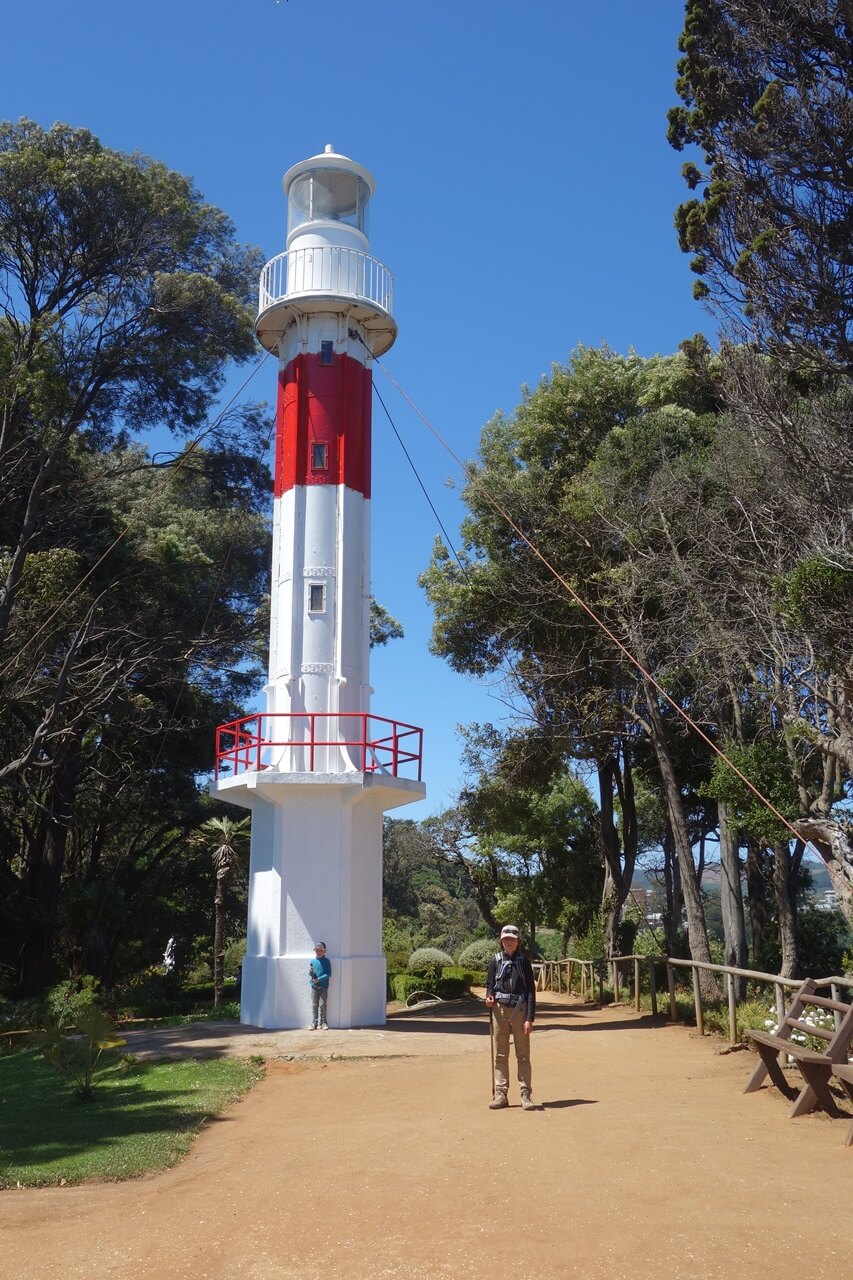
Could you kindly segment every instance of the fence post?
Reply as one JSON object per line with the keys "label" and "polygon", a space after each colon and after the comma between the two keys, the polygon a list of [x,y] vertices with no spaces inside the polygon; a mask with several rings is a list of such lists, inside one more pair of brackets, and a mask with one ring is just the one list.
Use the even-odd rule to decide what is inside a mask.
{"label": "fence post", "polygon": [[670,1022],[675,1024],[678,1020],[674,971],[673,967],[667,958],[666,966],[670,1011]]}
{"label": "fence post", "polygon": [[599,989],[599,1003],[603,1008],[603,968],[604,966],[602,961],[598,967]]}
{"label": "fence post", "polygon": [[736,1001],[735,993],[734,976],[730,973],[726,973],[726,982],[728,1001],[729,1023],[729,1034],[730,1042],[733,1046],[738,1043]]}
{"label": "fence post", "polygon": [[[833,1013],[836,1033],[840,1028],[842,1019],[842,1013],[838,1010],[834,1010]],[[838,984],[832,983],[830,986],[830,994],[832,1000],[839,1000],[839,989]]]}
{"label": "fence post", "polygon": [[640,960],[635,956],[634,961],[635,1009],[639,1014],[641,1008],[640,999]]}
{"label": "fence post", "polygon": [[704,1024],[701,997],[701,992],[698,968],[694,965],[692,969],[695,1013],[697,1030],[699,1035],[704,1035]]}
{"label": "fence post", "polygon": [[620,1004],[620,975],[618,959],[614,958],[612,961],[612,982],[614,993],[614,1004]]}
{"label": "fence post", "polygon": [[655,965],[654,960],[651,956],[649,959],[649,984],[651,1008],[652,1017],[656,1017],[658,1012],[656,985]]}
{"label": "fence post", "polygon": [[777,1020],[777,1032],[781,1030],[786,1017],[786,1010],[784,994],[784,990],[780,983],[775,983],[775,1000]]}

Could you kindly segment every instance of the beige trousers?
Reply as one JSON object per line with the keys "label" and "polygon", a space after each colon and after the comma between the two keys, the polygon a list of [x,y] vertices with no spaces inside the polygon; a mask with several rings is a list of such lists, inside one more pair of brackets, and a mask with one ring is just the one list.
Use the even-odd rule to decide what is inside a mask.
{"label": "beige trousers", "polygon": [[516,1059],[518,1081],[522,1092],[531,1092],[530,1036],[524,1032],[524,1023],[526,1019],[526,1002],[513,1008],[502,1005],[496,1002],[492,1009],[493,1019],[495,1051],[495,1082],[496,1092],[506,1093],[509,1086],[509,1040],[512,1033]]}

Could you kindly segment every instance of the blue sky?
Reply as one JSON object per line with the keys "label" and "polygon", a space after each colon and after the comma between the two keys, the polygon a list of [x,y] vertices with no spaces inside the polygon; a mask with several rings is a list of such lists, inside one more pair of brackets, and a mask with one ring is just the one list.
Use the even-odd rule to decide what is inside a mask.
{"label": "blue sky", "polygon": [[[666,110],[676,102],[673,86],[683,0],[531,0],[524,9],[516,0],[363,0],[175,0],[124,6],[109,0],[6,6],[0,116],[85,126],[116,150],[140,150],[193,177],[204,195],[232,216],[240,239],[261,246],[268,259],[284,249],[285,206],[279,180],[288,166],[332,144],[373,171],[378,187],[371,209],[371,250],[394,272],[399,339],[383,363],[462,457],[473,455],[482,425],[499,409],[513,410],[523,384],[532,385],[580,342],[649,354],[669,351],[699,329],[714,337],[712,320],[691,297],[692,277],[672,230],[673,211],[684,195],[679,156],[666,144]],[[416,579],[429,560],[436,523],[378,406],[374,407],[373,584],[376,597],[404,624],[406,638],[373,655],[374,712],[424,726],[428,800],[399,814],[419,818],[448,804],[460,779],[457,722],[504,721],[508,711],[499,691],[458,676],[428,652],[431,617]],[[461,515],[455,466],[377,369],[375,379],[447,529],[455,535]],[[250,398],[274,400],[275,369],[271,359],[248,388]]]}

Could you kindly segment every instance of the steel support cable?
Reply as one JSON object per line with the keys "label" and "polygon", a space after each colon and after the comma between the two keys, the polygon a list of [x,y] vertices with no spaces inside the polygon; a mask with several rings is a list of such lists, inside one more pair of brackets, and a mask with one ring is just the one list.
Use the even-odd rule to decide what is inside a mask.
{"label": "steel support cable", "polygon": [[[471,576],[469,568],[461,558],[438,513],[384,401],[376,385],[372,384],[375,393],[384,411],[394,433],[443,535],[464,577],[470,582]],[[506,665],[520,687],[523,683],[511,658],[505,658]],[[531,695],[522,691],[522,696],[526,698],[533,712],[533,703]],[[506,700],[498,698],[490,692],[489,696],[508,705]],[[359,340],[365,345],[359,334]]]}
{"label": "steel support cable", "polygon": [[14,667],[21,656],[74,597],[100,566],[110,555],[151,506],[162,497],[174,477],[186,463],[204,440],[215,428],[245,389],[268,358],[271,353],[266,352],[228,402],[217,415],[190,444],[176,464],[168,469],[165,484],[144,503],[97,560],[71,589],[64,599],[58,604],[41,625],[17,651],[0,672],[0,680]]}
{"label": "steel support cable", "polygon": [[574,601],[642,676],[745,785],[785,827],[795,839],[809,845],[820,855],[816,845],[802,836],[792,824],[667,692],[654,677],[629,650],[523,531],[488,488],[472,464],[464,462],[419,408],[404,389],[377,357],[373,357],[375,362],[437,441],[451,456],[471,483],[477,485],[489,504],[513,530],[542,564],[563,587]]}
{"label": "steel support cable", "polygon": [[462,572],[468,577],[468,570],[460,558],[448,533],[408,451],[385,403],[377,387],[373,383],[373,390],[383,409],[394,434],[424,495],[440,529]]}

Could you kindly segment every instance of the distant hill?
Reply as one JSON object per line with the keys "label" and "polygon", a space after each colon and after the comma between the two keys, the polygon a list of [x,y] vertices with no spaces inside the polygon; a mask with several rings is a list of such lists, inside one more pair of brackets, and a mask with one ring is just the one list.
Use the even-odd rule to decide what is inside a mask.
{"label": "distant hill", "polygon": [[[820,894],[831,888],[831,881],[824,863],[817,859],[806,857],[802,865],[811,874],[813,891]],[[709,893],[719,892],[721,876],[721,865],[717,862],[705,864],[702,880],[702,888]],[[644,869],[638,868],[635,872],[631,887],[635,890],[654,888],[654,881]]]}

